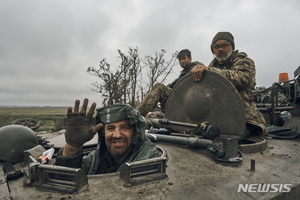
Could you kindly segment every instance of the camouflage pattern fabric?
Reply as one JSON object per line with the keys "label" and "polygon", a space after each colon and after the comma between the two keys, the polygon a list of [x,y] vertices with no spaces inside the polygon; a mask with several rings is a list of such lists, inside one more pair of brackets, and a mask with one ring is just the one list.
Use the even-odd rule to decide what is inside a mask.
{"label": "camouflage pattern fabric", "polygon": [[255,76],[256,72],[254,63],[252,59],[248,58],[246,53],[235,50],[227,63],[220,65],[216,59],[213,59],[211,63],[209,64],[208,69],[212,71],[216,72],[224,76],[236,87],[243,102],[245,108],[246,122],[254,127],[254,131],[256,126],[260,127],[262,136],[265,136],[267,133],[266,123],[264,118],[262,114],[257,109],[254,99],[254,89],[256,84],[255,80]]}
{"label": "camouflage pattern fabric", "polygon": [[256,103],[272,103],[270,102],[271,96],[271,88],[268,88],[268,89],[263,86],[259,87],[256,87],[255,89],[256,95],[254,92],[254,99]]}
{"label": "camouflage pattern fabric", "polygon": [[[272,103],[271,100],[271,88],[268,88],[268,89],[262,86],[263,87],[256,87],[255,89],[257,93],[254,97],[256,103]],[[289,93],[289,92],[279,88],[277,90],[277,97],[279,105],[285,104],[286,106],[290,106],[292,103],[292,98]],[[274,100],[275,102],[275,99]]]}
{"label": "camouflage pattern fabric", "polygon": [[161,102],[166,99],[169,95],[172,89],[160,83],[156,83],[149,93],[147,95],[142,101],[138,107],[137,106],[137,110],[143,115],[141,116],[146,116],[148,112],[152,111],[156,106],[158,102]]}
{"label": "camouflage pattern fabric", "polygon": [[149,118],[159,119],[161,119],[165,118],[165,113],[164,113],[161,111],[156,111],[152,112],[148,112],[148,113],[145,118],[146,118],[147,121]]}
{"label": "camouflage pattern fabric", "polygon": [[138,111],[144,116],[146,116],[148,112],[151,112],[156,107],[158,102],[162,102],[161,103],[166,100],[166,99],[169,95],[172,89],[178,81],[179,80],[191,71],[194,67],[194,66],[198,64],[203,65],[201,62],[196,61],[189,64],[182,70],[178,78],[177,78],[171,83],[166,86],[160,83],[156,83],[149,93],[147,95],[142,101],[138,107],[137,108]]}
{"label": "camouflage pattern fabric", "polygon": [[161,111],[156,111],[152,112],[148,112],[146,116],[145,117],[145,118],[150,126],[154,126],[151,120],[149,120],[150,118],[154,119],[152,118],[157,119],[161,119],[165,118],[165,113],[164,113]]}

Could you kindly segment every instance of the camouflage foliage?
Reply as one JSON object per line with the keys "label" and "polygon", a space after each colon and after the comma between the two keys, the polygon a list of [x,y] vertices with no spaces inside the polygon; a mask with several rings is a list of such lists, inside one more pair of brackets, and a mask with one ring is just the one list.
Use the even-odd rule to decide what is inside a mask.
{"label": "camouflage foliage", "polygon": [[[266,88],[262,86],[263,87],[257,87],[255,88],[256,92],[255,97],[254,96],[255,100],[256,103],[260,103],[264,104],[269,103],[271,104],[271,88]],[[288,92],[282,89],[278,88],[277,89],[277,96],[279,105],[283,104],[287,105],[291,105],[292,103],[292,97],[287,93]],[[276,101],[276,99],[273,100]]]}

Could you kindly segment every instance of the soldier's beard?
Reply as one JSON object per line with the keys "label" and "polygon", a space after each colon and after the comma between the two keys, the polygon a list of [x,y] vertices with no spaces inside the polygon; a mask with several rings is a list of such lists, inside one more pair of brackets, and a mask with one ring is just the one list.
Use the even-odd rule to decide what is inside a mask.
{"label": "soldier's beard", "polygon": [[233,51],[231,50],[231,51],[227,53],[225,52],[221,52],[226,55],[224,56],[225,55],[219,56],[217,54],[215,58],[220,62],[224,62],[227,61],[232,54]]}

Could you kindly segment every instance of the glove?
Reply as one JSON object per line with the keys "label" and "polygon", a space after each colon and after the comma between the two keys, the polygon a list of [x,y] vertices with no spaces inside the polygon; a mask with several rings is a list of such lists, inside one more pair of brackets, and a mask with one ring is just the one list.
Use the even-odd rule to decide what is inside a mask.
{"label": "glove", "polygon": [[67,115],[67,120],[65,137],[66,141],[69,145],[77,147],[81,147],[84,143],[90,140],[94,137],[94,133],[90,128],[90,126],[92,118],[92,114],[89,114],[89,112],[86,116],[85,113],[76,114],[72,113],[68,114]]}

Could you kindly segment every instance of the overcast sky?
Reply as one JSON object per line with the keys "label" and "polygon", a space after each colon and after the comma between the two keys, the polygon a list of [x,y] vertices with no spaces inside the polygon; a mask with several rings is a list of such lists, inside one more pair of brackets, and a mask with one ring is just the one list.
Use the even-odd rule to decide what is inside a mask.
{"label": "overcast sky", "polygon": [[[172,53],[188,47],[192,52],[192,59],[208,65],[213,58],[210,48],[211,40],[218,31],[229,31],[234,35],[236,49],[246,53],[254,60],[256,67],[256,80],[257,86],[270,86],[274,82],[278,81],[279,73],[287,72],[291,80],[294,76],[294,72],[300,64],[299,47],[300,23],[300,0],[225,0],[215,0],[211,1],[197,0],[186,1],[178,0],[72,0],[54,1],[28,0],[24,1],[10,0],[0,0],[0,81],[0,105],[47,106],[72,106],[75,99],[82,99],[87,97],[92,101],[98,102],[98,108],[102,102],[100,94],[93,92],[90,88],[90,84],[98,79],[86,73],[87,66],[98,66],[100,60],[104,58],[116,68],[119,62],[117,48],[126,53],[128,47],[139,47],[141,57],[163,49],[167,51],[166,58],[169,59]],[[179,75],[180,67],[177,63],[169,82]]]}

